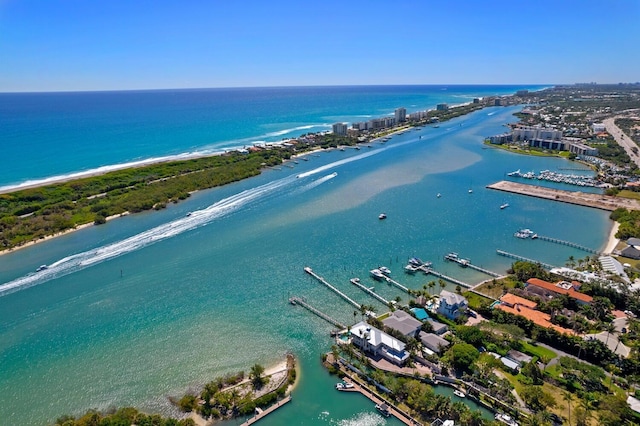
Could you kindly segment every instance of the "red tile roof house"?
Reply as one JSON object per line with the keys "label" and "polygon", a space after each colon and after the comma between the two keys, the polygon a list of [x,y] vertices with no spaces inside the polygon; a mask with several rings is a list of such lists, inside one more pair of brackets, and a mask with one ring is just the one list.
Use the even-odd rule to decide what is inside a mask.
{"label": "red tile roof house", "polygon": [[561,294],[565,294],[574,299],[580,304],[589,304],[593,301],[592,297],[580,292],[576,291],[571,283],[564,282],[564,281],[554,284],[548,282],[537,278],[530,278],[525,285],[525,289],[545,297],[545,299],[551,299]]}
{"label": "red tile roof house", "polygon": [[496,308],[515,315],[521,316],[544,328],[551,328],[561,333],[570,334],[575,334],[572,330],[566,329],[552,323],[550,315],[540,311],[536,310],[537,304],[534,302],[512,294],[508,293],[500,298],[501,303],[495,306]]}

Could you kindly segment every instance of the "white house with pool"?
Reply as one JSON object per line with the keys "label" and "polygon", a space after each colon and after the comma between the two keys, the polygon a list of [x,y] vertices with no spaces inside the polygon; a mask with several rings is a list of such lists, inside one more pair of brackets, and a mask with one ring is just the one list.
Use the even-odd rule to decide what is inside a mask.
{"label": "white house with pool", "polygon": [[409,353],[405,349],[405,344],[399,340],[363,321],[351,327],[351,335],[352,343],[366,353],[376,356],[381,356],[391,362],[398,365],[403,365],[409,357]]}

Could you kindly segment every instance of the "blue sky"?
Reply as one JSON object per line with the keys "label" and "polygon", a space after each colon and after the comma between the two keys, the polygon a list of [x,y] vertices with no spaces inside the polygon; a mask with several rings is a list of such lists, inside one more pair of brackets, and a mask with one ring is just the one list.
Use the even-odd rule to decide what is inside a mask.
{"label": "blue sky", "polygon": [[98,90],[259,86],[384,84],[553,84],[583,82],[615,83],[640,81],[640,0],[561,0],[513,1],[407,0],[400,2],[377,0],[318,1],[250,0],[241,1],[91,0],[0,0],[0,92],[22,91]]}

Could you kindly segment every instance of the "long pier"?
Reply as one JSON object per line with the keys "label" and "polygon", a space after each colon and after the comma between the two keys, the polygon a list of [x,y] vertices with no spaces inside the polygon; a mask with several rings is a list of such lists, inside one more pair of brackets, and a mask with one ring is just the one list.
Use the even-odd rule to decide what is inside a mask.
{"label": "long pier", "polygon": [[318,316],[322,318],[333,325],[341,329],[348,328],[338,321],[326,314],[315,308],[307,303],[300,297],[293,296],[288,301],[293,305],[299,305],[307,309]]}
{"label": "long pier", "polygon": [[554,243],[571,247],[576,248],[589,253],[596,254],[600,254],[600,252],[596,250],[568,241],[558,239],[546,236],[538,235],[537,238],[538,239]]}
{"label": "long pier", "polygon": [[496,278],[501,276],[501,274],[479,267],[470,263],[467,266],[470,268],[485,274]]}
{"label": "long pier", "polygon": [[435,276],[444,280],[448,281],[466,288],[470,288],[473,286],[472,285],[438,272],[431,268],[427,267],[421,267],[419,268],[425,272],[425,274],[431,274]]}
{"label": "long pier", "polygon": [[554,267],[555,266],[542,262],[538,261],[518,255],[501,250],[496,250],[497,254],[502,256],[533,263],[539,264],[545,268],[546,269],[553,269]]}
{"label": "long pier", "polygon": [[250,418],[240,426],[248,426],[253,424],[282,406],[291,401],[291,397],[290,395],[275,403],[266,409],[258,411],[256,415]]}
{"label": "long pier", "polygon": [[388,306],[389,305],[389,301],[385,299],[368,288],[361,284],[359,278],[353,278],[349,280],[352,284],[358,287],[366,293],[370,295],[378,300],[382,303]]}
{"label": "long pier", "polygon": [[389,277],[385,275],[385,279],[388,283],[392,284],[407,293],[410,294],[410,290],[406,287]]}
{"label": "long pier", "polygon": [[443,259],[457,263],[460,267],[468,267],[475,270],[490,276],[497,277],[495,278],[502,276],[497,273],[477,266],[472,264],[470,260],[461,257],[456,253],[450,253],[445,255]]}
{"label": "long pier", "polygon": [[349,303],[358,309],[361,309],[361,305],[349,297],[345,294],[329,283],[322,277],[313,272],[312,268],[308,267],[304,267],[304,271],[315,278],[344,299]]}

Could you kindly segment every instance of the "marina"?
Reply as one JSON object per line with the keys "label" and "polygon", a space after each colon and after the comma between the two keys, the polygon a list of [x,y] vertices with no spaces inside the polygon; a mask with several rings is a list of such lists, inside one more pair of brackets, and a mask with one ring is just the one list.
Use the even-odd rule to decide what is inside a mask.
{"label": "marina", "polygon": [[532,171],[523,173],[519,170],[507,174],[508,177],[513,177],[534,180],[541,180],[585,187],[597,187],[601,185],[598,181],[590,176],[574,174],[566,174],[544,170],[537,174]]}
{"label": "marina", "polygon": [[490,189],[507,192],[539,198],[594,208],[603,210],[612,211],[618,208],[625,208],[631,210],[640,210],[640,202],[637,200],[584,192],[574,192],[538,186],[507,181],[504,180],[485,186]]}
{"label": "marina", "polygon": [[470,259],[461,258],[456,252],[451,252],[444,256],[444,259],[450,261],[457,263],[462,267],[473,269],[477,271],[496,278],[501,276],[501,274],[497,273],[481,267],[475,265],[471,263]]}

